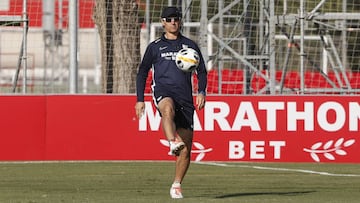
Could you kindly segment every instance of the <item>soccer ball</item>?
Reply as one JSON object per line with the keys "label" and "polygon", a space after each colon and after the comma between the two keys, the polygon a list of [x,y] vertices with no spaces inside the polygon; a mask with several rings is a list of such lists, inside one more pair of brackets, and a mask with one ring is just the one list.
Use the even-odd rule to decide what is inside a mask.
{"label": "soccer ball", "polygon": [[199,55],[197,51],[191,48],[182,48],[176,55],[176,57],[175,62],[178,68],[183,71],[186,72],[192,72],[198,67],[200,59]]}

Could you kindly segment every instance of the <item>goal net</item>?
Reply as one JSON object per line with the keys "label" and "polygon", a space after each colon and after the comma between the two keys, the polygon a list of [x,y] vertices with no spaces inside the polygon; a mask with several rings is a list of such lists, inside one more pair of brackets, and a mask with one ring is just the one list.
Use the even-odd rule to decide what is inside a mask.
{"label": "goal net", "polygon": [[[139,36],[136,40],[140,46],[127,47],[141,56],[148,43],[160,36],[163,31],[160,21],[161,10],[166,6],[172,5],[181,8],[183,16],[183,24],[182,33],[198,43],[207,62],[208,76],[208,94],[220,95],[311,94],[360,94],[360,88],[360,21],[360,2],[355,0],[240,0],[224,0],[220,1],[204,0],[181,0],[176,1],[166,0],[136,0]],[[27,71],[26,78],[29,93],[67,93],[69,89],[69,5],[69,0],[27,0],[28,29],[27,34]],[[104,69],[102,53],[118,53],[114,50],[104,50],[94,18],[94,8],[97,0],[78,0],[78,79],[79,93],[104,93]],[[24,71],[18,67],[24,32],[21,20],[17,21],[13,18],[22,17],[23,0],[1,0],[0,5],[0,93],[13,93],[13,86],[16,85],[16,92],[21,92]],[[114,80],[122,80],[126,83],[133,83],[134,77],[114,77]],[[132,39],[134,31],[129,31],[123,40]],[[134,93],[136,87],[132,87],[128,93]],[[196,78],[194,77],[194,91],[196,92]],[[137,68],[138,63],[132,63],[133,69]],[[150,93],[149,83],[145,93]],[[14,77],[19,70],[19,78]],[[127,6],[121,9],[126,12]],[[114,45],[107,48],[114,49]]]}

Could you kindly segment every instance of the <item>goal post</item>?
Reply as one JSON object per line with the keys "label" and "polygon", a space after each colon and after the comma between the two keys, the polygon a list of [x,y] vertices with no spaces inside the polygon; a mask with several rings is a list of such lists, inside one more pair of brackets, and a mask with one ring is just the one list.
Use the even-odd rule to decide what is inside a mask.
{"label": "goal post", "polygon": [[22,38],[21,45],[19,49],[19,54],[16,65],[16,71],[14,77],[13,76],[12,92],[15,93],[18,85],[18,81],[21,68],[22,68],[23,72],[22,89],[22,93],[27,93],[27,36],[28,28],[27,7],[27,1],[25,0],[23,2],[23,6],[22,15],[14,15],[16,16],[8,15],[0,15],[0,22],[1,26],[21,26],[22,24],[23,29],[23,33]]}

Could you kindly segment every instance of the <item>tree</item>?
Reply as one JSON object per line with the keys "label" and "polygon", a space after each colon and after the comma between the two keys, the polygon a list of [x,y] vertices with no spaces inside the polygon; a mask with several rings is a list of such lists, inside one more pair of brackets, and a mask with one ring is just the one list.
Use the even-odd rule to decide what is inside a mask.
{"label": "tree", "polygon": [[140,28],[138,20],[138,6],[135,0],[96,0],[94,12],[94,21],[98,28],[101,43],[102,73],[102,85],[104,93],[135,93],[135,81],[137,69],[140,59]]}

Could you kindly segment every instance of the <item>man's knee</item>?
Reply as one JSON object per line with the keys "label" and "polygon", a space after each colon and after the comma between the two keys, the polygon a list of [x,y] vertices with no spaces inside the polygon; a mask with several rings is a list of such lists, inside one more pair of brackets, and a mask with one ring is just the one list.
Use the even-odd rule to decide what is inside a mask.
{"label": "man's knee", "polygon": [[161,109],[162,118],[163,117],[172,117],[170,118],[174,117],[175,113],[175,111],[169,106],[165,106],[165,107]]}
{"label": "man's knee", "polygon": [[171,100],[166,100],[164,99],[159,106],[160,107],[159,109],[163,117],[164,116],[174,116],[175,114],[174,106]]}

